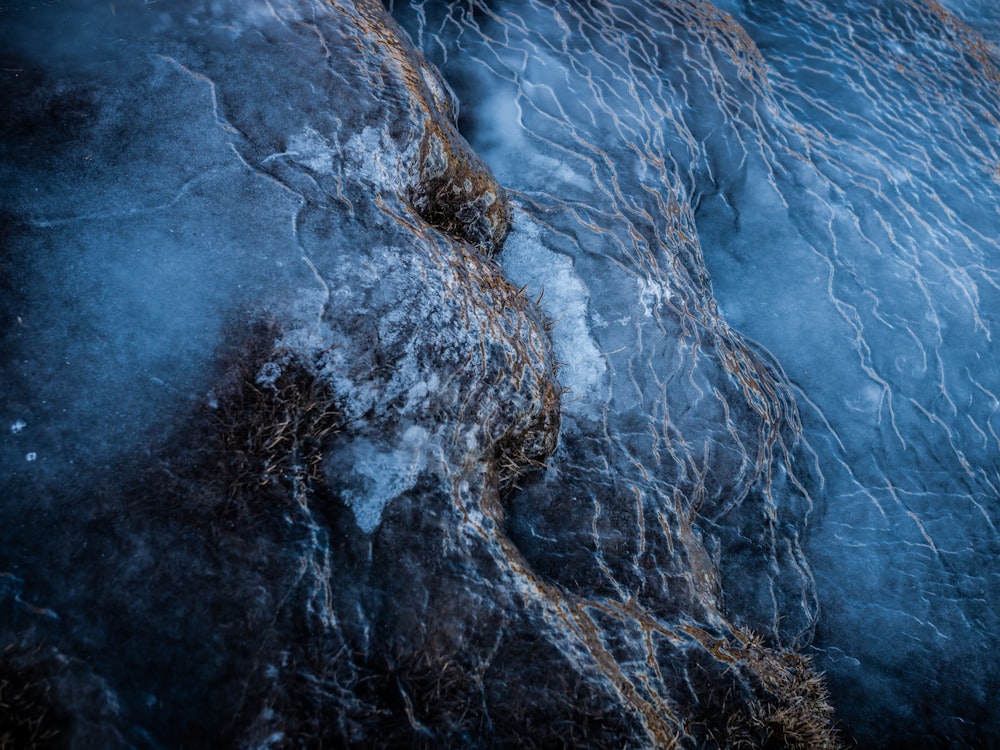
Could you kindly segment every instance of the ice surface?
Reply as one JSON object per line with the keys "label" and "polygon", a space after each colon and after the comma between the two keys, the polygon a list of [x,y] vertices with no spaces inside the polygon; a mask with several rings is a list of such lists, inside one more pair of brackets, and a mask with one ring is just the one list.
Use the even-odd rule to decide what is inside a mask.
{"label": "ice surface", "polygon": [[[825,609],[818,646],[830,648],[826,665],[836,690],[864,700],[845,699],[845,714],[855,713],[859,736],[867,738],[894,726],[893,738],[944,733],[973,744],[996,737],[997,725],[981,698],[983,687],[997,682],[997,663],[976,655],[995,650],[996,615],[983,605],[999,593],[997,577],[985,573],[996,553],[997,473],[995,427],[996,358],[998,183],[989,165],[998,164],[992,104],[999,78],[990,42],[943,11],[913,8],[877,14],[878,26],[871,29],[867,6],[831,19],[806,11],[778,15],[749,9],[743,21],[771,66],[769,79],[780,105],[809,127],[797,135],[767,132],[762,136],[774,150],[810,154],[806,165],[779,158],[780,170],[796,177],[786,185],[773,166],[749,169],[742,195],[704,204],[699,224],[717,294],[731,321],[774,351],[798,389],[823,470],[825,514],[807,548]],[[820,48],[832,61],[822,66],[848,87],[805,88],[798,82],[815,71]],[[937,695],[941,722],[920,723],[923,686]],[[756,289],[767,299],[782,299],[781,325],[750,302]],[[761,252],[754,237],[788,237],[781,253]],[[757,208],[768,194],[788,208],[767,212]],[[740,218],[740,232],[722,227],[736,211]],[[877,635],[896,633],[888,645]]]}
{"label": "ice surface", "polygon": [[360,528],[369,535],[378,527],[384,507],[394,498],[409,490],[415,485],[420,472],[426,467],[428,435],[426,430],[418,426],[412,426],[405,431],[398,446],[386,451],[364,440],[360,440],[341,450],[348,450],[353,454],[342,459],[349,465],[360,481],[356,486],[351,477],[339,476],[339,480],[345,486],[344,499],[351,509]]}
{"label": "ice surface", "polygon": [[[995,743],[999,729],[987,695],[1000,677],[997,652],[996,576],[999,426],[996,327],[1000,301],[1000,182],[996,104],[1000,83],[995,12],[991,3],[668,3],[653,10],[626,2],[572,6],[509,2],[456,8],[434,3],[397,3],[397,12],[463,99],[463,130],[532,216],[545,219],[546,252],[571,258],[587,306],[589,335],[609,364],[609,388],[569,407],[576,420],[603,413],[611,437],[631,446],[629,430],[618,418],[629,409],[669,415],[671,428],[685,432],[680,401],[696,410],[701,399],[656,351],[657,341],[685,342],[684,328],[643,329],[648,314],[660,322],[678,308],[715,315],[704,299],[717,298],[725,321],[773,353],[802,413],[802,453],[784,453],[815,511],[797,561],[815,577],[818,615],[815,647],[830,678],[839,713],[863,747]],[[526,267],[516,222],[506,271],[535,295],[561,272],[543,253]],[[548,303],[556,344],[579,336],[578,296]],[[729,598],[730,611],[753,619],[773,594]],[[669,409],[650,405],[642,374],[653,371],[664,386]],[[795,489],[771,484],[771,501],[794,504]],[[722,559],[742,559],[721,533]],[[686,441],[674,450],[693,459],[701,450]],[[570,364],[562,376],[569,387],[581,377]],[[698,277],[702,251],[712,291]],[[652,264],[674,262],[666,279]],[[647,452],[639,460],[652,471],[657,461]],[[596,259],[616,257],[613,270]]]}
{"label": "ice surface", "polygon": [[101,3],[67,0],[0,8],[0,337],[0,684],[24,684],[75,747],[516,745],[618,747],[834,746],[820,684],[799,654],[814,654],[847,739],[863,747],[991,747],[1000,739],[993,697],[1000,675],[997,501],[1000,494],[1000,387],[996,330],[1000,299],[999,17],[988,1],[674,2],[387,2],[407,37],[374,1]]}
{"label": "ice surface", "polygon": [[588,315],[588,290],[574,271],[571,258],[548,250],[542,240],[542,227],[523,211],[516,211],[513,218],[514,230],[505,245],[502,262],[507,272],[514,281],[526,284],[531,293],[538,295],[543,311],[554,321],[552,338],[557,359],[562,363],[560,381],[567,390],[563,407],[569,412],[587,408],[582,405],[601,397],[600,392],[605,385],[607,365],[590,332],[591,322]]}

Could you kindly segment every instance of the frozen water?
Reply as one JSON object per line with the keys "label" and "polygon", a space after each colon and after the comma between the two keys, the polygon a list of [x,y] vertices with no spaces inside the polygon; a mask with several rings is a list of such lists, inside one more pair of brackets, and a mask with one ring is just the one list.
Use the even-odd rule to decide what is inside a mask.
{"label": "frozen water", "polygon": [[349,456],[333,456],[332,462],[352,467],[353,476],[338,475],[338,481],[345,486],[344,499],[353,512],[358,526],[369,535],[379,526],[383,510],[390,501],[412,488],[427,464],[428,432],[419,426],[412,426],[405,431],[398,446],[387,450],[362,439],[340,449],[351,452]]}
{"label": "frozen water", "polygon": [[530,727],[536,745],[703,747],[795,741],[798,715],[826,727],[827,716],[808,679],[784,693],[799,652],[815,656],[847,736],[863,747],[994,747],[1000,738],[993,697],[1000,679],[998,499],[1000,495],[1000,123],[1000,15],[986,0],[591,1],[387,2],[410,40],[370,1],[98,3],[70,0],[0,8],[0,92],[8,109],[0,132],[0,638],[0,679],[39,673],[55,705],[77,717],[75,747],[279,745],[319,737],[329,745],[502,744]]}
{"label": "frozen water", "polygon": [[588,289],[574,271],[572,259],[547,249],[542,239],[542,227],[528,214],[520,210],[515,212],[513,222],[515,229],[507,241],[501,260],[512,282],[527,285],[530,294],[538,296],[543,310],[554,322],[552,336],[556,357],[562,364],[560,381],[567,390],[564,400],[564,408],[571,413],[581,407],[576,406],[600,397],[600,389],[605,386],[606,362],[589,331],[592,323],[588,317]]}
{"label": "frozen water", "polygon": [[[536,294],[561,278],[564,258],[572,259],[575,295],[546,300],[557,350],[578,341],[561,378],[584,398],[567,406],[576,419],[597,418],[606,400],[615,413],[651,411],[642,372],[657,372],[668,394],[681,392],[655,342],[685,340],[662,322],[671,308],[714,314],[704,300],[716,297],[725,320],[772,352],[799,404],[805,448],[791,463],[814,506],[801,559],[811,565],[819,611],[814,646],[830,679],[839,713],[863,746],[997,742],[999,730],[989,695],[1000,677],[996,571],[1000,438],[996,329],[1000,312],[1000,136],[996,118],[1000,73],[995,3],[957,1],[944,3],[667,3],[652,9],[628,2],[567,5],[513,2],[460,5],[396,2],[396,11],[463,100],[463,130],[536,222],[517,220],[503,261],[510,276]],[[595,361],[590,341],[608,364],[607,391],[586,392],[579,363]],[[539,219],[545,222],[545,251],[526,264]],[[603,425],[615,439],[628,442],[626,427],[604,416]],[[731,612],[759,606],[731,597]],[[698,277],[702,251],[712,287]],[[651,240],[641,224],[648,216],[658,226]],[[790,501],[789,489],[772,485],[772,494]],[[673,263],[666,277],[653,269],[659,263]],[[651,318],[660,322],[660,332],[642,327]],[[676,420],[680,403],[663,411]]]}

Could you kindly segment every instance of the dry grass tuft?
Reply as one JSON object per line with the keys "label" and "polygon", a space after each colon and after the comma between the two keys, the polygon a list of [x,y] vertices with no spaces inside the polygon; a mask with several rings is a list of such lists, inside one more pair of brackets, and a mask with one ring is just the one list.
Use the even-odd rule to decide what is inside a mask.
{"label": "dry grass tuft", "polygon": [[833,750],[844,746],[836,730],[834,712],[824,680],[813,668],[809,657],[793,651],[775,649],[765,646],[760,637],[743,633],[744,645],[735,650],[752,674],[760,680],[765,699],[750,704],[750,722],[765,731],[770,742],[776,746],[796,750]]}
{"label": "dry grass tuft", "polygon": [[296,500],[300,492],[323,482],[321,463],[325,441],[339,429],[340,415],[331,387],[316,376],[314,362],[304,361],[300,354],[280,346],[280,331],[272,321],[255,322],[240,344],[221,353],[224,374],[212,397],[198,409],[188,445],[161,467],[185,507],[207,506],[229,520],[250,518]]}
{"label": "dry grass tuft", "polygon": [[54,708],[48,683],[19,664],[19,660],[12,647],[8,646],[0,655],[0,750],[37,750],[62,746],[59,740],[65,729],[65,721]]}
{"label": "dry grass tuft", "polygon": [[445,233],[465,241],[487,256],[495,256],[501,249],[510,226],[510,211],[506,195],[486,166],[467,146],[459,145],[460,138],[447,127],[428,119],[426,123],[427,133],[421,144],[419,173],[407,194],[407,201],[427,223]]}
{"label": "dry grass tuft", "polygon": [[542,408],[533,416],[526,428],[512,431],[498,441],[493,465],[497,473],[497,485],[502,493],[515,485],[517,479],[533,470],[544,468],[546,459],[555,451],[559,428],[562,391],[554,379],[540,379],[541,392],[534,395]]}

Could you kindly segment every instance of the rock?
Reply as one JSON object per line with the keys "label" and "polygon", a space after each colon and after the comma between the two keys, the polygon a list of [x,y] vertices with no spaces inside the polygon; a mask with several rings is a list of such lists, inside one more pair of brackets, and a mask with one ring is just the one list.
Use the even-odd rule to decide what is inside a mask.
{"label": "rock", "polygon": [[[777,379],[764,360],[713,324],[697,323],[706,338],[690,389],[716,386],[726,397],[692,402],[684,429],[705,450],[717,441],[762,455],[752,471],[673,466],[648,479],[647,414],[671,420],[642,399],[610,417],[567,405],[545,313],[496,263],[512,221],[538,222],[510,198],[456,129],[457,104],[445,83],[377,2],[212,3],[64,4],[12,10],[4,24],[3,98],[13,104],[3,135],[3,424],[16,425],[0,446],[5,487],[0,568],[17,586],[0,601],[4,676],[37,703],[67,747],[578,747],[835,746],[823,687],[803,656],[729,621],[716,558],[696,524],[697,513],[725,514],[729,495],[748,496],[786,423],[768,418]],[[672,293],[705,289],[683,268],[671,290],[652,282],[639,295],[657,310],[641,330],[660,328],[655,361],[690,363],[688,317],[665,313]],[[625,407],[600,395],[606,373],[597,368],[589,406]],[[684,385],[668,399],[671,408],[691,395]]]}

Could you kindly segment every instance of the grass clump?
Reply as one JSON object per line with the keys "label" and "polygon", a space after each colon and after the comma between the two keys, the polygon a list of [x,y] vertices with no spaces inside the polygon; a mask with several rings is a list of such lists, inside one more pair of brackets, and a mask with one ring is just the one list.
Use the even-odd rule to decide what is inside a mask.
{"label": "grass clump", "polygon": [[36,750],[62,747],[67,723],[52,698],[50,684],[30,668],[23,665],[24,659],[12,646],[7,646],[0,655],[0,750]]}
{"label": "grass clump", "polygon": [[339,430],[341,414],[330,386],[317,375],[317,360],[324,352],[308,356],[282,345],[280,328],[273,321],[256,321],[245,335],[220,353],[222,375],[216,387],[200,405],[183,448],[163,462],[162,469],[168,476],[174,493],[188,510],[193,506],[208,507],[228,520],[245,520],[302,500],[303,494],[324,481],[321,464],[326,440]]}
{"label": "grass clump", "polygon": [[844,746],[835,728],[834,710],[822,675],[814,670],[809,657],[794,651],[767,647],[759,636],[742,634],[745,646],[736,650],[743,662],[761,683],[763,700],[750,702],[749,717],[752,724],[764,731],[769,745],[794,750],[835,750]]}

